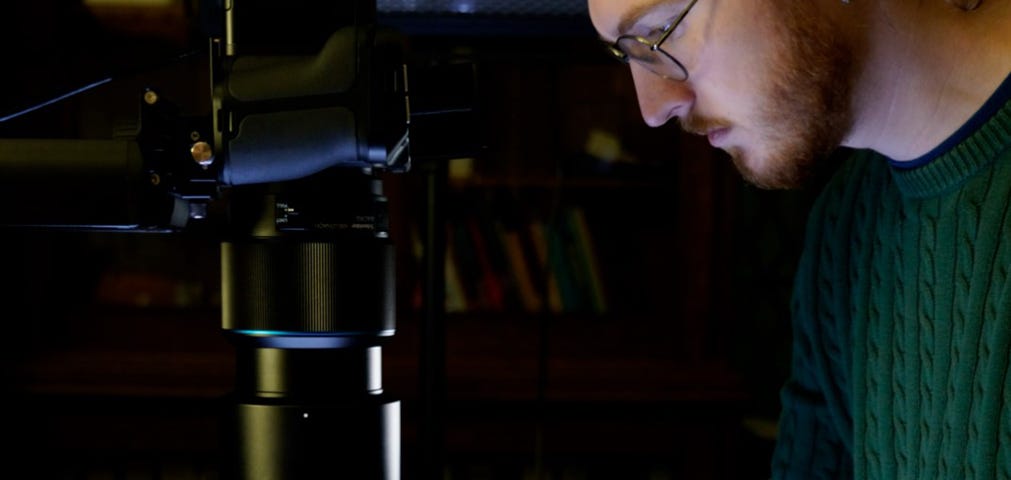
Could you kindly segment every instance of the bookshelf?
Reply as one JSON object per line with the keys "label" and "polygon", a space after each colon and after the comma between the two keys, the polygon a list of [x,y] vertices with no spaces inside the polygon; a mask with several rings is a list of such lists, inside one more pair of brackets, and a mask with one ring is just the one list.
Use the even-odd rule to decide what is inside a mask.
{"label": "bookshelf", "polygon": [[[423,322],[420,269],[428,247],[446,255],[443,308],[445,333],[445,442],[449,464],[461,469],[491,465],[516,475],[490,478],[531,478],[529,468],[541,472],[622,471],[615,478],[760,478],[767,461],[764,452],[771,444],[746,431],[746,420],[768,402],[783,374],[761,343],[782,334],[789,318],[773,307],[760,335],[740,288],[760,269],[749,257],[748,233],[737,225],[741,204],[769,198],[742,185],[726,159],[699,139],[682,135],[674,125],[652,130],[643,125],[627,69],[579,49],[575,55],[518,58],[486,51],[479,69],[486,104],[488,149],[473,159],[451,160],[438,187],[446,244],[423,246],[421,201],[423,187],[414,179],[398,179],[401,209],[400,236],[410,240],[403,245],[404,284],[410,286],[400,333],[387,353],[389,372],[409,371],[416,324]],[[749,204],[747,228],[768,227]],[[554,250],[537,242],[551,243],[550,228],[564,235]],[[559,277],[568,277],[573,295],[565,302]],[[490,279],[498,293],[479,295]],[[525,272],[507,259],[523,256]],[[783,225],[795,225],[795,217],[783,215]],[[785,299],[769,296],[766,307]],[[789,264],[790,252],[774,260]]]}

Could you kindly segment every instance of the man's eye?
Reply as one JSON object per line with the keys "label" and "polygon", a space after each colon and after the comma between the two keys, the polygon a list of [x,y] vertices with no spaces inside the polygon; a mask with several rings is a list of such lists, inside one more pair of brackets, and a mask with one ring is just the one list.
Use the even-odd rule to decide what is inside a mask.
{"label": "man's eye", "polygon": [[653,39],[657,38],[663,34],[671,25],[669,22],[661,27],[655,28],[647,34],[646,38]]}

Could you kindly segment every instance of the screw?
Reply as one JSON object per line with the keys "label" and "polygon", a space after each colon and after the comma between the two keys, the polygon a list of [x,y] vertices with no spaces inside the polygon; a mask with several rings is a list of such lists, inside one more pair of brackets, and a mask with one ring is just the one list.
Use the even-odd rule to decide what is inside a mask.
{"label": "screw", "polygon": [[200,134],[198,131],[194,131],[190,133],[190,137],[191,141],[195,141],[194,142],[200,139]]}
{"label": "screw", "polygon": [[159,98],[157,93],[151,90],[147,90],[144,94],[143,98],[146,103],[150,105],[153,105],[158,102]]}
{"label": "screw", "polygon": [[193,144],[191,148],[191,155],[194,161],[206,169],[214,160],[214,154],[210,145],[206,142],[201,141]]}
{"label": "screw", "polygon": [[155,186],[159,185],[161,180],[159,175],[156,173],[152,173],[150,176],[150,180],[151,184]]}

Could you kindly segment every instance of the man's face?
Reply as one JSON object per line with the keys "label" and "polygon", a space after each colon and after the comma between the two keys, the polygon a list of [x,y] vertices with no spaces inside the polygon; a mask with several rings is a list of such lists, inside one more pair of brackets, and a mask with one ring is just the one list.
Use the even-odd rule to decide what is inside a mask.
{"label": "man's face", "polygon": [[[676,117],[684,130],[708,137],[711,144],[728,152],[746,180],[766,188],[789,188],[801,185],[817,162],[838,146],[851,125],[850,98],[853,74],[852,60],[829,23],[819,17],[813,2],[792,2],[788,0],[745,0],[741,1],[699,0],[681,24],[661,47],[683,63],[690,75],[685,83],[665,79],[632,62],[631,69],[643,117],[648,125],[658,126]],[[650,0],[589,0],[590,16],[596,28],[605,40],[612,41],[624,33],[650,37],[650,32],[663,27],[688,4],[683,0],[664,1]]]}

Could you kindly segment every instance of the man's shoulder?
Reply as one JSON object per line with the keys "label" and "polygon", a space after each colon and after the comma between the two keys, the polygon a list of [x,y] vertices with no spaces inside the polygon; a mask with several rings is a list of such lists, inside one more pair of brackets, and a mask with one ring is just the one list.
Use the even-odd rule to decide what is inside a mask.
{"label": "man's shoulder", "polygon": [[861,197],[870,196],[875,197],[880,195],[890,188],[891,180],[887,158],[871,150],[863,150],[845,149],[836,153],[831,174],[825,176],[825,180],[820,187],[814,207],[814,212],[828,208],[837,209],[846,207]]}

